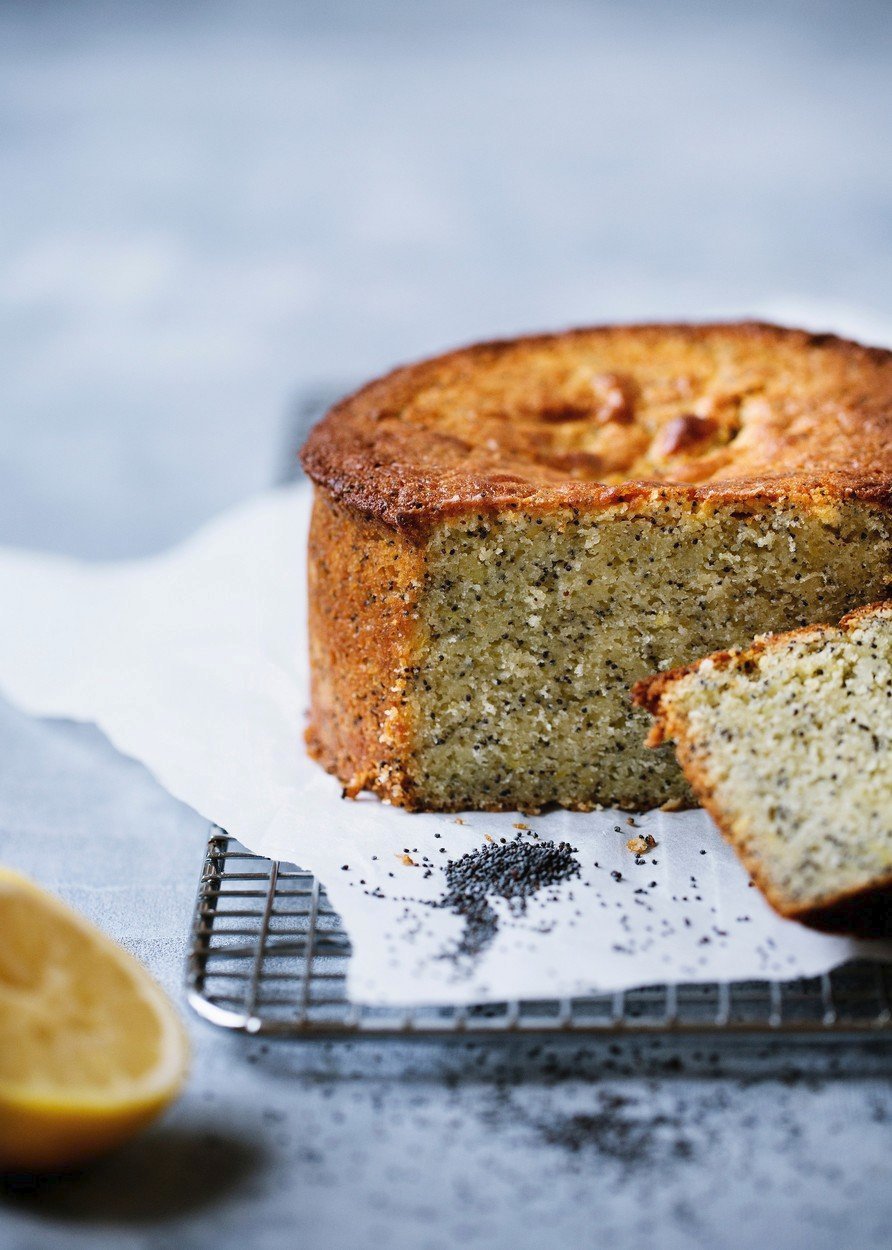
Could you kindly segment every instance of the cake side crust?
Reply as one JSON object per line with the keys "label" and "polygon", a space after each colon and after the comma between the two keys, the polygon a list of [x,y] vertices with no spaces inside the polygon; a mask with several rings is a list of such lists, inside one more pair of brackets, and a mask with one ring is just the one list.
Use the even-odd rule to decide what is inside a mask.
{"label": "cake side crust", "polygon": [[418,598],[424,575],[424,551],[387,527],[337,504],[327,493],[315,487],[309,539],[308,582],[311,715],[305,737],[309,754],[344,783],[344,794],[353,798],[365,789],[392,803],[411,808],[414,804],[409,764],[412,758],[415,723],[409,692],[420,648]]}

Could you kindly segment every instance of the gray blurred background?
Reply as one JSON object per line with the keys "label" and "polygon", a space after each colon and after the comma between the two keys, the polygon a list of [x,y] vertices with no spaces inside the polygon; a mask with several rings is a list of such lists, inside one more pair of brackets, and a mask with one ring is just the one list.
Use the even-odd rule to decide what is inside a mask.
{"label": "gray blurred background", "polygon": [[0,13],[0,540],[108,557],[158,549],[237,497],[266,485],[277,468],[284,414],[303,386],[349,384],[395,363],[479,337],[603,320],[762,313],[841,321],[849,308],[865,308],[882,336],[892,323],[892,163],[889,159],[892,9],[880,0],[778,0],[753,3],[487,0],[297,3],[12,3]]}
{"label": "gray blurred background", "polygon": [[[878,0],[647,0],[556,0],[76,3],[0,2],[0,541],[103,559],[157,551],[281,474],[313,398],[407,359],[481,337],[602,320],[760,314],[892,340],[892,5]],[[811,1057],[788,1044],[729,1069],[705,1046],[680,1065],[653,1048],[570,1038],[543,1046],[267,1045],[190,1021],[196,1061],[184,1099],[144,1138],[80,1178],[25,1188],[0,1184],[2,1250],[205,1250],[205,1246],[520,1250],[574,1245],[647,1250],[888,1250],[892,1223],[892,1108],[888,1045]],[[57,890],[140,956],[182,1004],[183,956],[207,825],[89,727],[32,720],[0,701],[0,858]]]}

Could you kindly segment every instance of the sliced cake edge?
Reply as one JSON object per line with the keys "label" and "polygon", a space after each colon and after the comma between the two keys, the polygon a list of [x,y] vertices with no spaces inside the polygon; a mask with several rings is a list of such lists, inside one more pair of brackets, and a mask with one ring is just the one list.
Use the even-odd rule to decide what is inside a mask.
{"label": "sliced cake edge", "polygon": [[692,789],[776,911],[820,929],[872,937],[892,935],[892,600],[861,607],[842,618],[838,625],[817,625],[760,637],[747,647],[714,653],[694,663],[635,683],[631,697],[656,718],[647,745],[655,746],[672,739],[679,763]]}

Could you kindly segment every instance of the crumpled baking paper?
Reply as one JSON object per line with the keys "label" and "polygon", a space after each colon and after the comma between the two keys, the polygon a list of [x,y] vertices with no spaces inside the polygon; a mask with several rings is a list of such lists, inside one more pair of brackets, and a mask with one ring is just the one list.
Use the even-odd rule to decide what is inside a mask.
{"label": "crumpled baking paper", "polygon": [[[297,863],[320,877],[353,942],[347,993],[367,1004],[438,1004],[574,995],[662,982],[818,975],[857,953],[886,957],[890,948],[816,933],[774,915],[703,811],[634,816],[612,811],[578,814],[557,811],[529,819],[513,814],[409,814],[365,796],[353,802],[342,799],[339,783],[306,757],[302,739],[307,701],[305,614],[305,552],[310,492],[304,485],[277,489],[234,509],[164,556],[134,562],[93,565],[55,556],[0,549],[0,689],[32,715],[95,722],[122,752],[143,762],[169,791],[261,854]],[[443,864],[474,848],[518,836],[568,841],[578,852],[580,876],[537,894],[523,914],[493,899],[499,923],[494,939],[474,957],[456,957],[464,921],[448,909],[429,906],[444,893]],[[651,834],[656,847],[637,858],[626,846],[630,838]]]}

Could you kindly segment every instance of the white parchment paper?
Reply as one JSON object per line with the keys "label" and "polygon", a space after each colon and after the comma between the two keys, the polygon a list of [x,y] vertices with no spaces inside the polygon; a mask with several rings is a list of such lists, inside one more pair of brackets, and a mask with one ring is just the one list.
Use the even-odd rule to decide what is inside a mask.
{"label": "white parchment paper", "polygon": [[[298,863],[318,875],[345,922],[353,945],[348,991],[354,1000],[377,1004],[466,1002],[614,990],[653,981],[817,975],[856,953],[886,957],[888,948],[818,934],[774,916],[703,812],[641,814],[632,828],[625,812],[551,813],[541,816],[407,814],[372,799],[342,800],[338,783],[305,757],[302,741],[306,704],[304,594],[309,492],[303,485],[270,492],[219,518],[171,553],[146,561],[96,566],[57,557],[0,549],[0,686],[11,700],[35,715],[95,722],[121,751],[143,762],[168,790],[258,852]],[[516,836],[518,823],[544,838],[569,841],[578,852],[580,879],[542,892],[520,917],[496,901],[500,924],[496,937],[474,961],[449,958],[462,932],[461,918],[428,905],[444,891],[442,864],[486,842]],[[653,835],[658,845],[638,862],[625,843],[638,833]]]}

